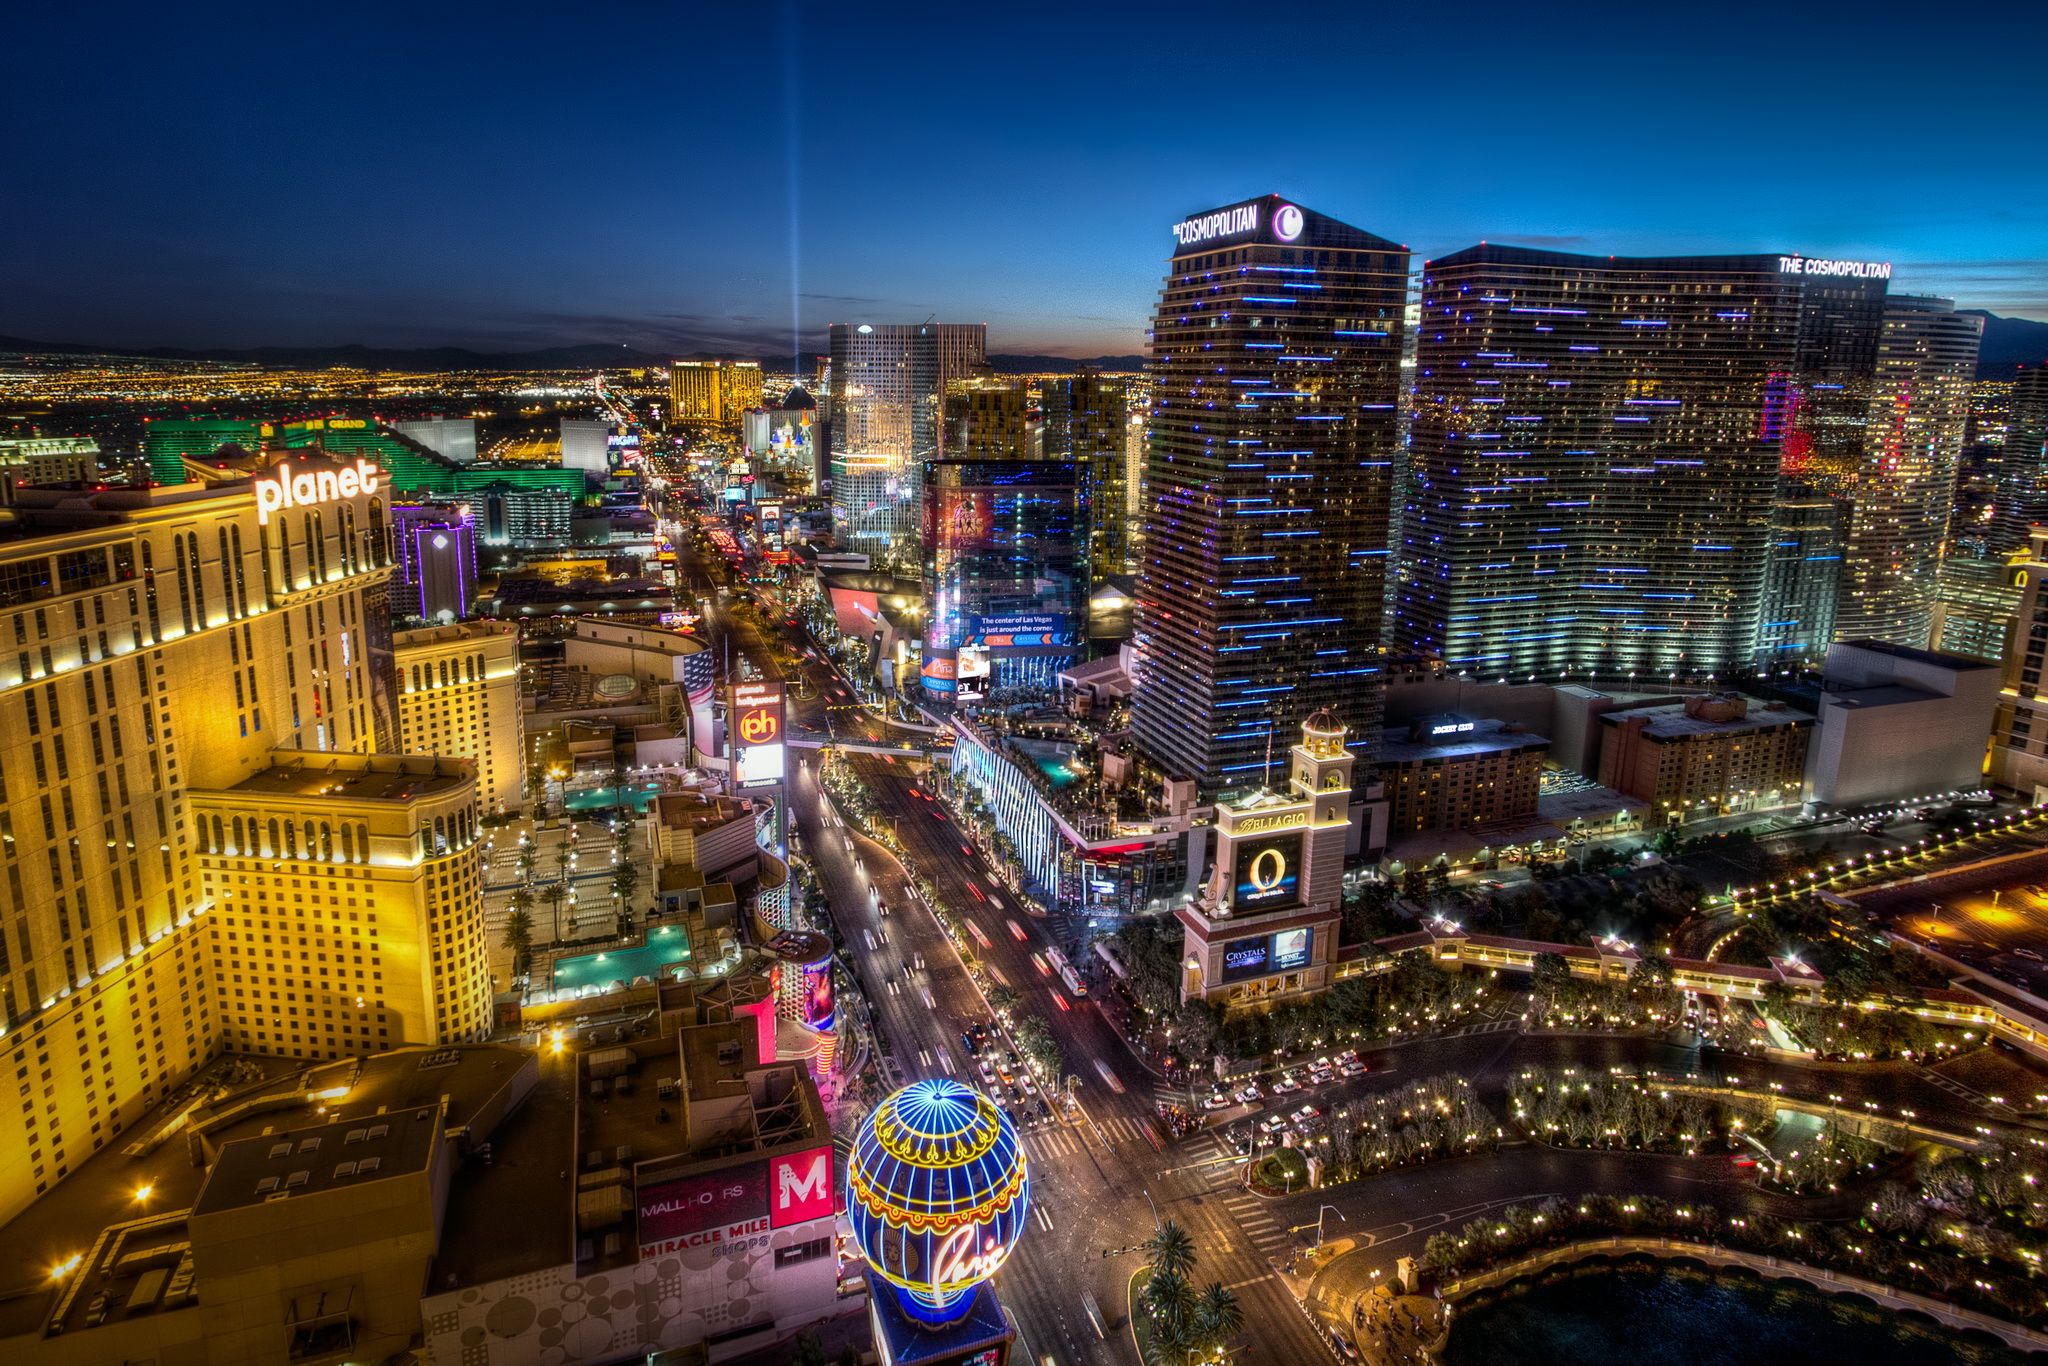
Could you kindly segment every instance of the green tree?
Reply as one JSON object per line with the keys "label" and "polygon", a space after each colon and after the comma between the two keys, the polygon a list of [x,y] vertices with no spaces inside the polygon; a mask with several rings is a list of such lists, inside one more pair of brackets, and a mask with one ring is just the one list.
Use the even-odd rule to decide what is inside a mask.
{"label": "green tree", "polygon": [[1158,1223],[1153,1234],[1140,1245],[1148,1263],[1155,1271],[1184,1276],[1190,1273],[1195,1263],[1196,1251],[1192,1237],[1172,1219]]}
{"label": "green tree", "polygon": [[1020,999],[1017,993],[1008,987],[998,983],[987,987],[986,998],[992,1010],[999,1016],[1004,1016],[1014,1009]]}
{"label": "green tree", "polygon": [[1555,1002],[1559,995],[1570,989],[1571,977],[1569,961],[1561,954],[1546,952],[1536,955],[1532,963],[1531,982],[1532,993]]}
{"label": "green tree", "polygon": [[1196,1346],[1201,1349],[1218,1350],[1226,1346],[1244,1327],[1244,1314],[1234,1293],[1220,1282],[1212,1282],[1197,1297],[1193,1310],[1191,1327]]}
{"label": "green tree", "polygon": [[502,945],[513,954],[513,972],[515,976],[524,974],[531,956],[532,916],[526,909],[515,909],[507,916],[502,933]]}

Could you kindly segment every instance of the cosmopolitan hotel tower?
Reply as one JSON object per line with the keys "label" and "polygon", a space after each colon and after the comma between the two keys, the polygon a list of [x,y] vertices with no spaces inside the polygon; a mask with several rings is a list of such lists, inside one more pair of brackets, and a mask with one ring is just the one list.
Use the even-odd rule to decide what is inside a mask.
{"label": "cosmopolitan hotel tower", "polygon": [[[1864,442],[1890,267],[1782,256],[1610,258],[1481,245],[1430,263],[1424,271],[1410,474],[1393,614],[1401,647],[1441,655],[1452,669],[1489,677],[1578,672],[1708,673],[1781,657],[1816,657],[1825,647],[1840,583],[1844,519],[1815,515],[1814,498],[1852,499],[1865,470]],[[1800,535],[1773,534],[1779,501],[1802,505]],[[1773,542],[1799,561],[1771,579]],[[1779,584],[1781,608],[1772,611],[1766,580]]]}
{"label": "cosmopolitan hotel tower", "polygon": [[1272,195],[1190,217],[1175,227],[1176,245],[1152,330],[1153,422],[1145,470],[1147,501],[1134,634],[1141,682],[1134,696],[1133,731],[1154,761],[1208,793],[1259,782],[1270,757],[1285,766],[1289,742],[1309,715],[1328,707],[1368,751],[1377,743],[1380,720],[1379,654],[1391,477],[1398,438],[1407,249]]}
{"label": "cosmopolitan hotel tower", "polygon": [[311,457],[256,474],[214,471],[218,482],[115,489],[23,488],[0,535],[0,837],[0,1112],[0,1220],[64,1178],[223,1047],[311,1060],[481,1036],[490,1004],[479,896],[475,771],[466,760],[373,755],[397,741],[389,703],[388,506],[376,466]]}

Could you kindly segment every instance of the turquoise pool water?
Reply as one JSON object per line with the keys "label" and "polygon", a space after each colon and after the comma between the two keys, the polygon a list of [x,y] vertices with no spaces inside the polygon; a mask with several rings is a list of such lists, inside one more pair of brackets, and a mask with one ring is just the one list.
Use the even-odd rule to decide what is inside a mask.
{"label": "turquoise pool water", "polygon": [[1018,739],[1012,743],[1037,766],[1056,791],[1076,782],[1078,775],[1066,765],[1073,751],[1069,746],[1040,740]]}
{"label": "turquoise pool water", "polygon": [[602,990],[614,981],[623,981],[629,985],[639,976],[655,977],[664,965],[682,961],[690,949],[688,938],[677,926],[669,925],[654,928],[648,943],[623,949],[556,959],[553,965],[553,987],[555,991],[578,994],[592,987]]}
{"label": "turquoise pool water", "polygon": [[[568,794],[565,805],[568,810],[578,812],[610,808],[619,803],[612,787],[577,790]],[[625,787],[625,803],[638,812],[644,812],[660,789],[657,783],[648,782]]]}

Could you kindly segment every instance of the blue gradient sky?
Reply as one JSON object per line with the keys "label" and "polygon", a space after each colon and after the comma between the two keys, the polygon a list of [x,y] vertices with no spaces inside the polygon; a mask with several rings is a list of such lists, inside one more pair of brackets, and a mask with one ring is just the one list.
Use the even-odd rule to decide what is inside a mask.
{"label": "blue gradient sky", "polygon": [[463,344],[495,349],[578,341],[779,354],[819,349],[822,324],[839,319],[988,321],[992,350],[1083,355],[1137,350],[1178,216],[1274,190],[1433,256],[1488,238],[1590,251],[1784,250],[1895,261],[1894,290],[1953,293],[1964,306],[2048,319],[2047,5],[1405,5],[1396,19],[1365,3],[916,6],[849,3],[533,5],[175,6],[118,2],[108,7],[29,5],[9,25],[18,63],[0,88],[0,334],[133,345]]}

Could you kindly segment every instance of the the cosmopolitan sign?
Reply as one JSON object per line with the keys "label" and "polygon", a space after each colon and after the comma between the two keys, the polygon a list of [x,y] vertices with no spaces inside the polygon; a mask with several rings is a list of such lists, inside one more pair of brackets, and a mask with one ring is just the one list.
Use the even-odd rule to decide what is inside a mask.
{"label": "the cosmopolitan sign", "polygon": [[1793,256],[1779,258],[1779,273],[1824,277],[1842,277],[1890,280],[1893,266],[1888,262],[1870,262],[1812,258]]}
{"label": "the cosmopolitan sign", "polygon": [[254,482],[259,524],[268,524],[273,514],[296,507],[311,507],[375,493],[381,481],[382,468],[367,459],[358,458],[352,465],[338,469],[296,470],[287,462],[276,465],[270,473],[256,478]]}
{"label": "the cosmopolitan sign", "polygon": [[1178,245],[1184,248],[1219,242],[1258,233],[1264,228],[1269,229],[1274,241],[1293,244],[1301,236],[1306,226],[1305,212],[1295,205],[1269,197],[1196,215],[1174,225],[1172,230]]}

